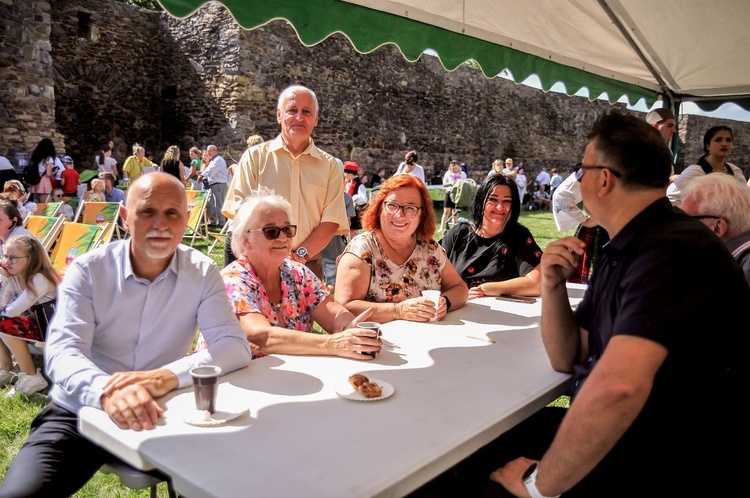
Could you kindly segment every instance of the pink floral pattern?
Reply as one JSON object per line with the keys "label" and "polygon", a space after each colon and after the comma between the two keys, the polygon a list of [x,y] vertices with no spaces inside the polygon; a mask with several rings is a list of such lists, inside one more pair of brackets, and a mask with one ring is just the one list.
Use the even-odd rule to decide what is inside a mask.
{"label": "pink floral pattern", "polygon": [[[284,259],[280,268],[282,301],[276,306],[271,303],[266,290],[257,274],[248,260],[242,257],[224,268],[221,272],[229,299],[235,314],[262,313],[272,325],[288,329],[312,333],[313,323],[311,313],[329,294],[325,287],[312,271],[305,266],[292,260]],[[201,335],[195,349],[202,349],[207,346]],[[265,356],[253,348],[253,357]],[[285,323],[281,323],[278,319],[279,314],[284,317]]]}

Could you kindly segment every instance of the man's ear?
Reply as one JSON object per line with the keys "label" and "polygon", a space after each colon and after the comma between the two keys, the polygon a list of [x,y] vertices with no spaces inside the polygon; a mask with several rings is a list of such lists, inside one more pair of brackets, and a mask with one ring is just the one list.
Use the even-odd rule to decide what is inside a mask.
{"label": "man's ear", "polygon": [[724,218],[719,218],[715,220],[714,225],[712,229],[715,234],[720,238],[724,237],[728,231],[728,224]]}
{"label": "man's ear", "polygon": [[119,213],[121,218],[123,221],[123,225],[126,231],[129,231],[129,226],[127,222],[127,211],[124,205],[120,205],[119,209]]}

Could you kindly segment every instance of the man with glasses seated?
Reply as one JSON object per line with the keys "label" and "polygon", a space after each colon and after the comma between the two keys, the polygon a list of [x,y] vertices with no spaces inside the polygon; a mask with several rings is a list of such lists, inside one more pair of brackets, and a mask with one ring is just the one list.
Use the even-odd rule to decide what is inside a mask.
{"label": "man with glasses seated", "polygon": [[[340,258],[337,276],[336,299],[356,315],[372,308],[372,320],[383,323],[398,319],[425,322],[435,319],[442,320],[447,312],[462,307],[468,298],[468,287],[449,260],[444,249],[433,238],[437,223],[431,198],[427,189],[419,178],[401,173],[386,180],[370,202],[362,217],[364,232],[352,239]],[[422,290],[439,290],[441,294],[438,304],[421,295]]]}
{"label": "man with glasses seated", "polygon": [[[366,310],[356,316],[332,299],[325,286],[306,266],[289,258],[293,240],[298,226],[291,224],[291,204],[265,187],[244,200],[234,217],[231,247],[237,259],[223,269],[222,274],[230,301],[256,357],[274,353],[285,354],[341,356],[361,360],[372,360],[383,344],[376,331],[357,328],[357,324],[368,319],[372,311]],[[313,333],[313,322],[317,322],[328,334]],[[199,339],[196,349],[203,348],[203,341]]]}

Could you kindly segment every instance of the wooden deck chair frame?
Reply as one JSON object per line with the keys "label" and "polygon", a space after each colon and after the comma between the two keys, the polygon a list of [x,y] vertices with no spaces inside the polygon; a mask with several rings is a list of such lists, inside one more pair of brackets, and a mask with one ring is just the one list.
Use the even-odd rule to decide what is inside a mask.
{"label": "wooden deck chair frame", "polygon": [[61,231],[63,226],[66,221],[64,217],[29,215],[24,222],[24,227],[32,233],[42,244],[47,253],[50,252]]}
{"label": "wooden deck chair frame", "polygon": [[55,217],[60,215],[60,212],[62,208],[62,202],[46,202],[44,203],[37,203],[37,209],[34,215]]}
{"label": "wooden deck chair frame", "polygon": [[222,242],[226,246],[227,243],[226,236],[230,222],[229,218],[222,227],[218,233],[209,232],[209,236],[214,239],[209,248],[207,254],[211,254],[218,242]]}
{"label": "wooden deck chair frame", "polygon": [[189,238],[191,248],[194,244],[196,237],[198,237],[210,244],[208,223],[209,221],[207,209],[211,194],[211,190],[186,190],[187,201],[189,214],[187,227],[183,238]]}
{"label": "wooden deck chair frame", "polygon": [[93,225],[84,223],[72,222],[65,222],[53,250],[50,258],[55,269],[63,275],[72,259],[85,253],[96,247],[101,240],[102,232],[106,229],[106,225]]}
{"label": "wooden deck chair frame", "polygon": [[114,227],[114,231],[117,235],[117,238],[123,238],[123,230],[119,227],[120,213],[120,208],[123,202],[99,202],[81,201],[73,221],[93,225],[102,225],[106,223],[112,223]]}

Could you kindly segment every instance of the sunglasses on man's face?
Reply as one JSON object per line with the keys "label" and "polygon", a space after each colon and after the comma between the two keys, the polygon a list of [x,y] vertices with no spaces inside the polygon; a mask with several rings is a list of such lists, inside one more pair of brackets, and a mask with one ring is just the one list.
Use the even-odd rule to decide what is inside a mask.
{"label": "sunglasses on man's face", "polygon": [[271,240],[275,240],[279,238],[282,232],[288,238],[292,238],[296,235],[297,231],[297,225],[286,225],[282,227],[273,226],[269,226],[257,229],[248,230],[248,232],[255,232],[262,231],[266,239]]}

